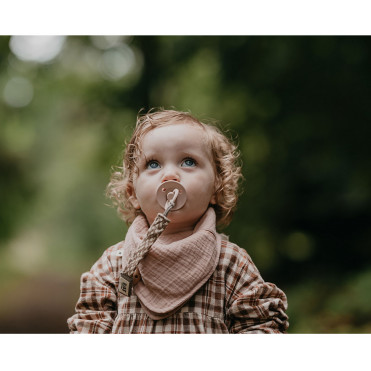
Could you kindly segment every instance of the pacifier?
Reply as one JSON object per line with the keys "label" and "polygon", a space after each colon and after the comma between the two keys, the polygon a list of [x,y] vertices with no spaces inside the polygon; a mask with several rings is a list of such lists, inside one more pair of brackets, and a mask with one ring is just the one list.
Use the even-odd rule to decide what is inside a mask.
{"label": "pacifier", "polygon": [[[183,207],[185,203],[187,198],[185,189],[179,182],[170,180],[164,182],[160,184],[157,190],[156,195],[157,200],[161,207],[165,209],[168,202],[173,199],[175,194],[177,194],[175,201],[175,205],[170,210],[177,210]],[[178,192],[174,191],[178,189]]]}

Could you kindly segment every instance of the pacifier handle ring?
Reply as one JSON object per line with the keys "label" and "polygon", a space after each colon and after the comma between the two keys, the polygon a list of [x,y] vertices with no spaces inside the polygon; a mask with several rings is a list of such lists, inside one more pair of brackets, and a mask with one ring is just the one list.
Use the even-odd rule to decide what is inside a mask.
{"label": "pacifier handle ring", "polygon": [[175,202],[179,194],[179,190],[176,188],[173,190],[174,194],[172,199],[167,201],[165,205],[165,210],[163,214],[164,216],[168,216],[167,215],[171,209],[175,206]]}

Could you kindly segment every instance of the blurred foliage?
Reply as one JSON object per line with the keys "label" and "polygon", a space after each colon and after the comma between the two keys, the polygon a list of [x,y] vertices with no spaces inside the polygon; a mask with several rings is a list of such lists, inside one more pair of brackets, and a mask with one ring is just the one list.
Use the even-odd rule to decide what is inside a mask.
{"label": "blurred foliage", "polygon": [[371,39],[367,37],[194,37],[187,36],[109,37],[78,37],[56,38],[43,47],[26,39],[2,36],[0,40],[0,165],[1,169],[0,248],[0,332],[67,332],[66,320],[73,312],[78,295],[80,274],[92,265],[107,247],[123,239],[127,228],[113,209],[105,206],[108,202],[104,195],[113,165],[119,164],[125,141],[129,136],[139,109],[160,106],[190,111],[201,119],[217,119],[240,145],[245,179],[244,188],[234,220],[225,232],[250,254],[266,280],[276,283],[289,297],[290,333],[371,333],[371,217],[370,192],[371,188],[369,139],[371,135]]}

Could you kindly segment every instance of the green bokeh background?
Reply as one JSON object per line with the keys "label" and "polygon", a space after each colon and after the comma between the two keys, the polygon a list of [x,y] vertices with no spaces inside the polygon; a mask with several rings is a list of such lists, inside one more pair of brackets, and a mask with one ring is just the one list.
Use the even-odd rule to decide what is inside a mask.
{"label": "green bokeh background", "polygon": [[239,206],[232,223],[225,231],[232,240],[248,251],[265,279],[275,283],[286,292],[289,300],[290,333],[371,333],[371,176],[370,138],[371,134],[371,39],[367,37],[208,37],[178,36],[66,37],[59,52],[51,61],[27,60],[14,46],[16,38],[1,36],[0,41],[0,162],[1,172],[0,195],[0,333],[67,333],[66,320],[73,312],[79,293],[80,274],[89,269],[106,248],[123,239],[127,228],[103,194],[113,166],[119,164],[125,140],[130,135],[138,110],[159,106],[190,111],[201,119],[216,119],[240,145],[245,180]]}

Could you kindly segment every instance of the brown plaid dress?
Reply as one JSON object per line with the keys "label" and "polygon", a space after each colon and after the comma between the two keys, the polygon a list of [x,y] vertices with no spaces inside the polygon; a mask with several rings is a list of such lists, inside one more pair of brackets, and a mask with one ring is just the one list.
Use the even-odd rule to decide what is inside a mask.
{"label": "brown plaid dress", "polygon": [[258,270],[245,250],[232,243],[223,240],[218,266],[208,281],[195,293],[192,298],[174,314],[162,320],[153,320],[144,311],[135,293],[130,297],[123,296],[118,291],[119,274],[122,269],[122,241],[106,250],[102,256],[93,266],[89,272],[83,274],[81,278],[81,294],[76,306],[76,314],[68,319],[68,325],[71,333],[139,333],[143,334],[154,333],[180,334],[189,333],[279,333],[286,332],[288,325],[288,318],[285,312],[287,308],[287,300],[284,292],[273,284],[264,281],[260,275]]}

